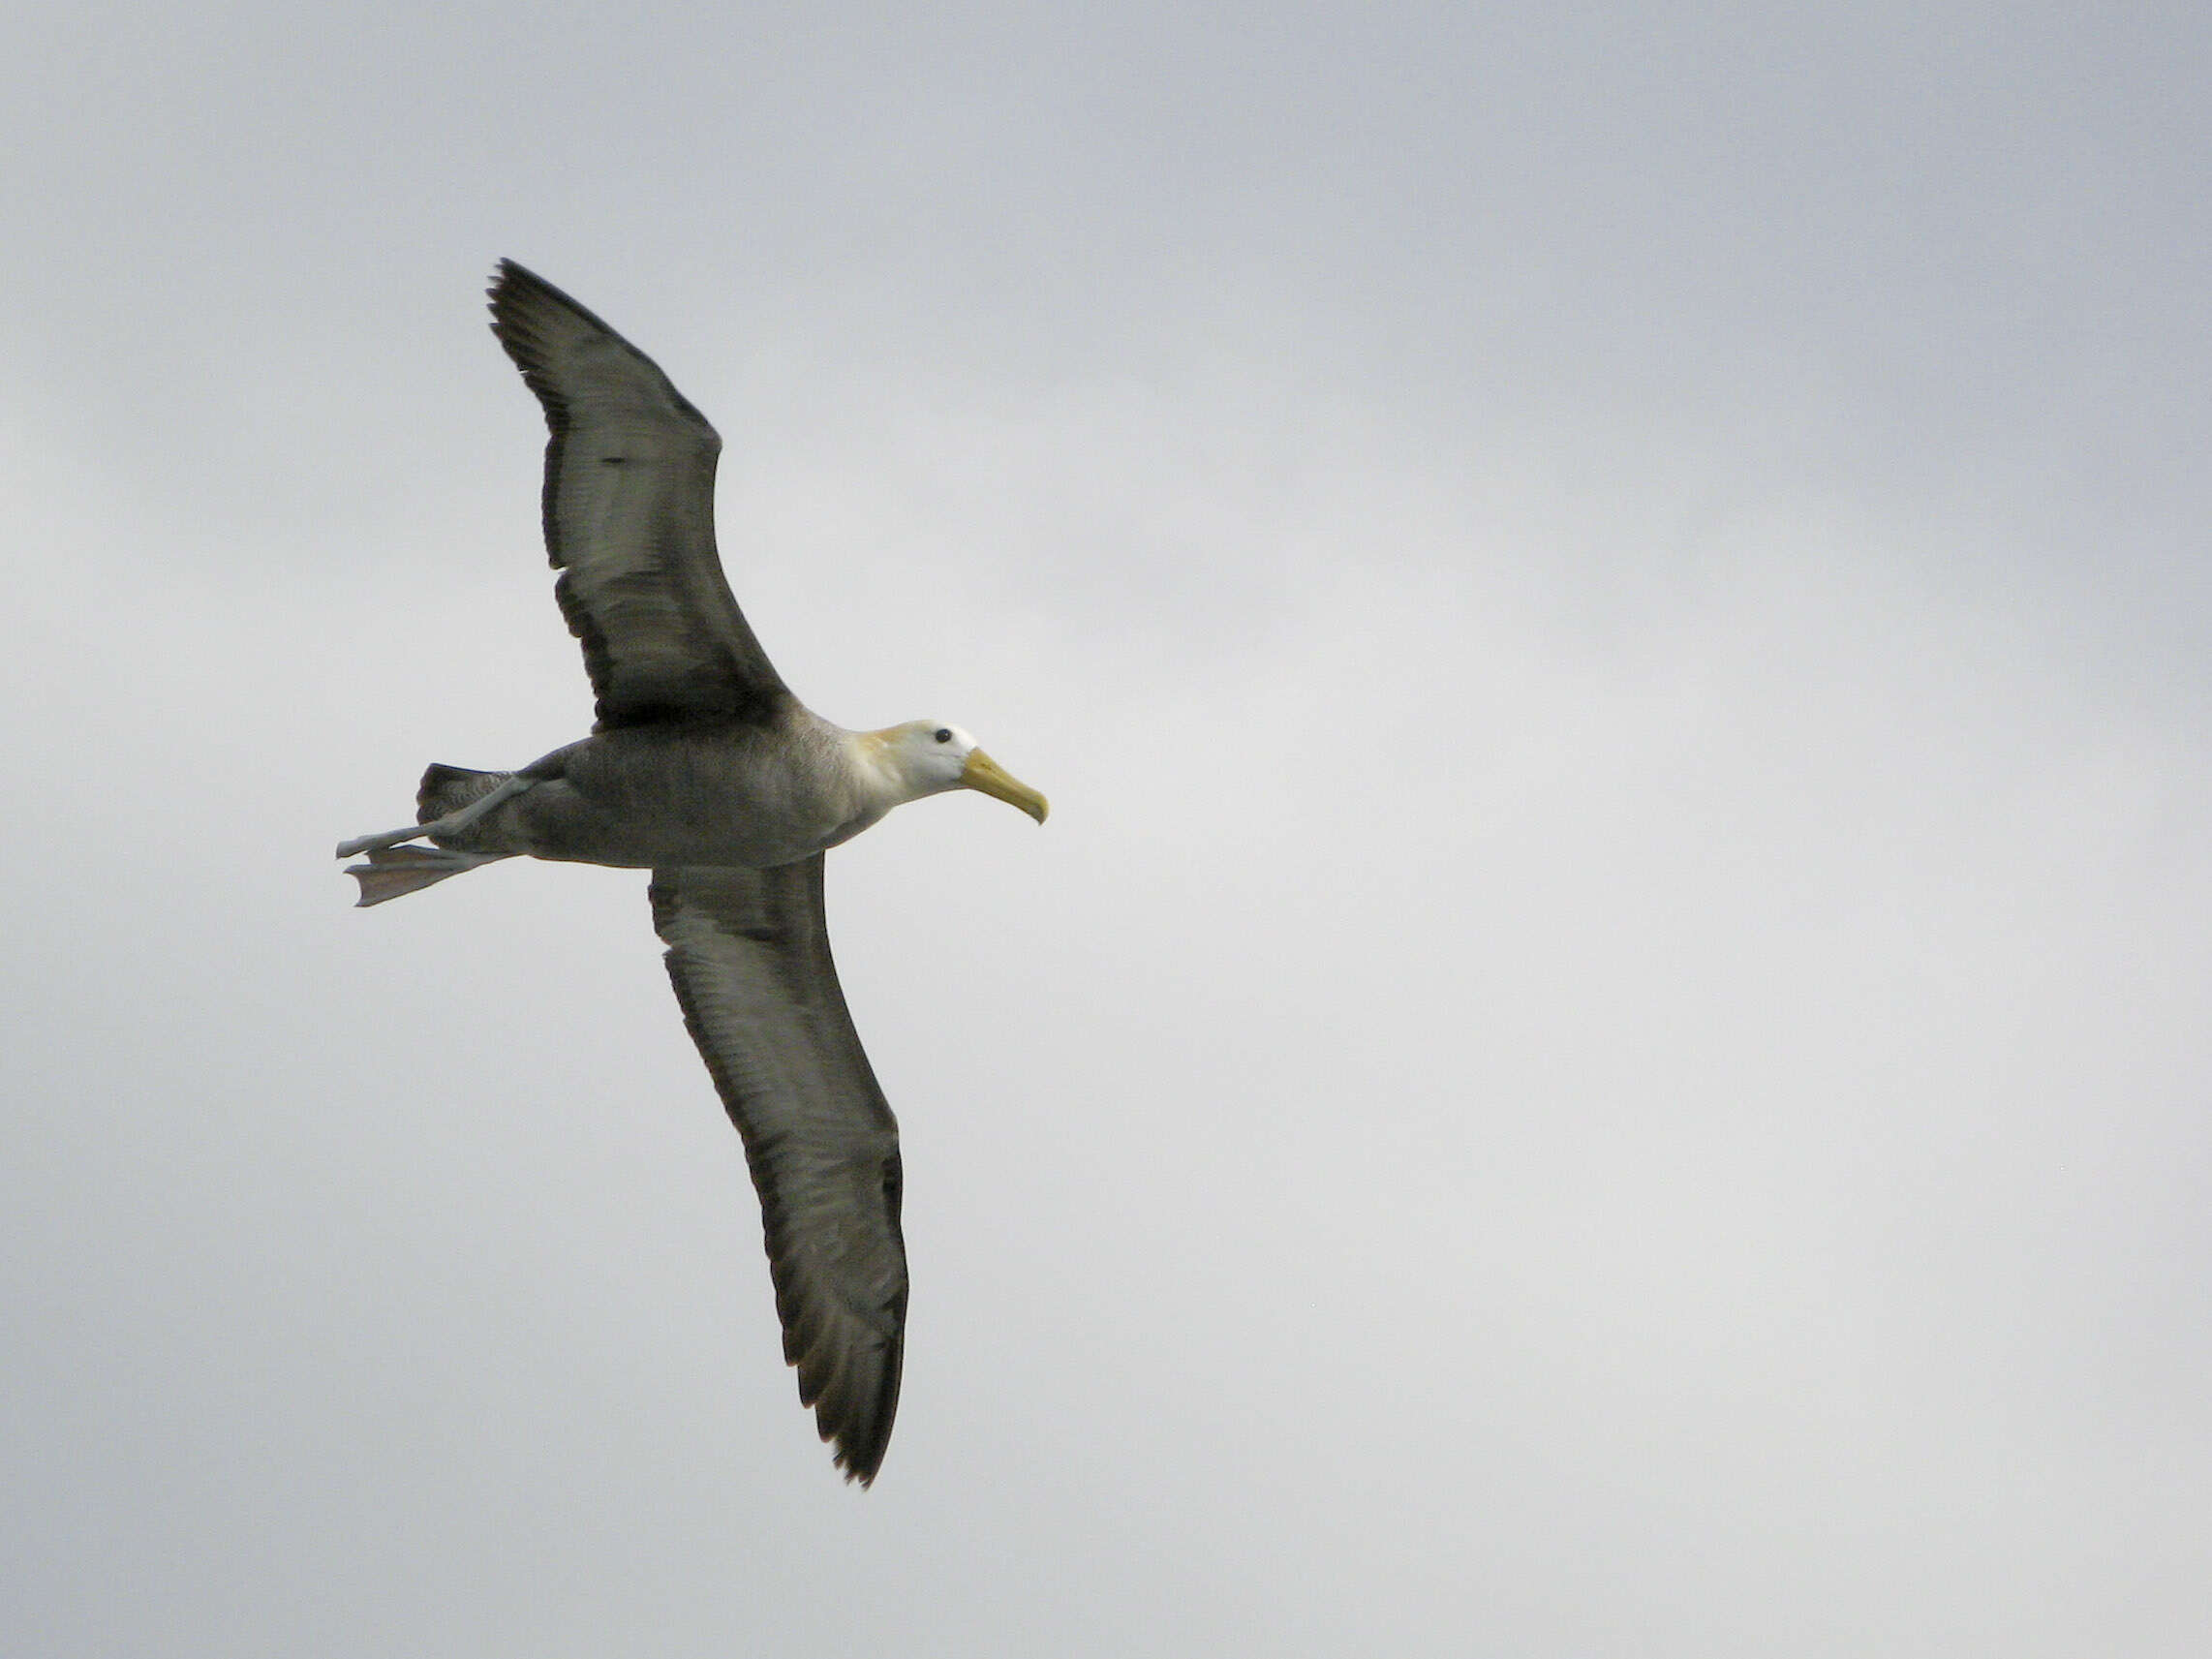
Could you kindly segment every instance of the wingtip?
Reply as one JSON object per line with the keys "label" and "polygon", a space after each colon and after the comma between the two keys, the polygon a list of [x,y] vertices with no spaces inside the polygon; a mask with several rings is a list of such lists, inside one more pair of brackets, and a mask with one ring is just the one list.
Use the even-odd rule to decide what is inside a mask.
{"label": "wingtip", "polygon": [[513,309],[523,293],[534,291],[557,292],[541,277],[512,259],[502,257],[495,263],[492,278],[486,289],[487,307],[492,314],[495,333],[511,324]]}
{"label": "wingtip", "polygon": [[490,330],[546,408],[548,420],[558,428],[566,401],[552,375],[548,343],[549,330],[559,329],[558,314],[566,312],[594,331],[611,332],[599,319],[553,285],[514,260],[503,257],[496,262],[494,278],[486,292]]}
{"label": "wingtip", "polygon": [[833,1460],[835,1466],[842,1471],[845,1485],[856,1485],[865,1490],[871,1489],[878,1474],[887,1450],[887,1437],[872,1446],[851,1450],[841,1444],[837,1447]]}
{"label": "wingtip", "polygon": [[552,286],[532,269],[514,259],[503,256],[495,261],[492,279],[487,292],[495,296],[504,289],[520,286],[546,288]]}
{"label": "wingtip", "polygon": [[833,1464],[843,1472],[845,1482],[871,1488],[887,1454],[897,1411],[898,1363],[894,1358],[890,1374],[878,1377],[873,1398],[864,1401],[856,1393],[837,1385],[846,1379],[840,1378],[810,1400],[802,1392],[802,1402],[814,1411],[817,1436],[833,1450]]}
{"label": "wingtip", "polygon": [[[896,1338],[873,1353],[871,1365],[859,1354],[803,1354],[795,1360],[802,1402],[814,1412],[817,1436],[833,1450],[833,1461],[848,1481],[871,1487],[886,1456],[896,1419],[903,1367],[903,1342]],[[788,1337],[798,1327],[787,1327]]]}

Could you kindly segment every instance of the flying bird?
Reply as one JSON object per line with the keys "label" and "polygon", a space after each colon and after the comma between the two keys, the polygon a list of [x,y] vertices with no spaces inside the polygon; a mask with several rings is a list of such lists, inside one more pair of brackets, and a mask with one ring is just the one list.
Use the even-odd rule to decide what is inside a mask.
{"label": "flying bird", "polygon": [[580,644],[597,701],[593,732],[511,773],[431,765],[420,780],[415,823],[341,844],[363,906],[377,905],[510,856],[649,870],[652,915],[685,1023],[740,1134],[758,1195],[786,1358],[846,1478],[871,1484],[886,1451],[899,1395],[908,1281],[900,1223],[902,1179],[896,1122],[853,1029],[832,962],[823,906],[824,854],[906,802],[956,789],[977,789],[1045,821],[1047,800],[996,764],[960,726],[930,719],[875,730],[845,730],[807,709],[779,677],[731,594],[712,528],[718,433],[653,362],[591,312],[519,264],[503,260],[489,295],[493,331],[541,404],[548,426],[542,520],[560,609]]}

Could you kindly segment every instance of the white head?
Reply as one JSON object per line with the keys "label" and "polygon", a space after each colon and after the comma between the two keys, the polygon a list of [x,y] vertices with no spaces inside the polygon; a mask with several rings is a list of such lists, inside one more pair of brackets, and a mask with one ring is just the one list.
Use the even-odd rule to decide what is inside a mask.
{"label": "white head", "polygon": [[874,740],[878,761],[902,787],[903,798],[910,800],[962,787],[973,789],[1014,805],[1042,824],[1048,813],[1046,797],[1012,778],[976,745],[974,738],[964,729],[942,722],[917,721],[868,734]]}

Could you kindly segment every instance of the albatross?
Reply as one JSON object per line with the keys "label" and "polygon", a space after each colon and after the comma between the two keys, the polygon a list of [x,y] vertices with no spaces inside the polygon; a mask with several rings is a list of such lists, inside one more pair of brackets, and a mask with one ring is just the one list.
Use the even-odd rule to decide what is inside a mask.
{"label": "albatross", "polygon": [[415,823],[340,844],[363,906],[375,906],[511,856],[651,870],[651,912],[685,1023],[740,1135],[759,1200],[785,1356],[846,1479],[872,1484],[885,1453],[899,1396],[908,1281],[900,1223],[902,1183],[896,1122],[852,1026],[830,955],[823,906],[824,854],[907,802],[957,789],[975,789],[1045,821],[1047,800],[994,762],[962,727],[934,719],[850,731],[808,710],[779,677],[735,600],[718,556],[712,519],[719,434],[648,357],[572,298],[511,261],[501,261],[490,293],[493,331],[541,405],[549,430],[541,509],[557,601],[581,649],[597,701],[592,733],[510,773],[432,764],[421,778]]}

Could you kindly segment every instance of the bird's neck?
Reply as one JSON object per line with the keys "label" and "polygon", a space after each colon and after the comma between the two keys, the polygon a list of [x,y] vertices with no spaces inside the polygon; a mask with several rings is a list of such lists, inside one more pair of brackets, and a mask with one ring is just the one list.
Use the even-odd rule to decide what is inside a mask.
{"label": "bird's neck", "polygon": [[913,775],[906,764],[903,748],[896,742],[898,727],[878,730],[851,731],[844,733],[848,772],[863,806],[877,814],[938,791]]}

